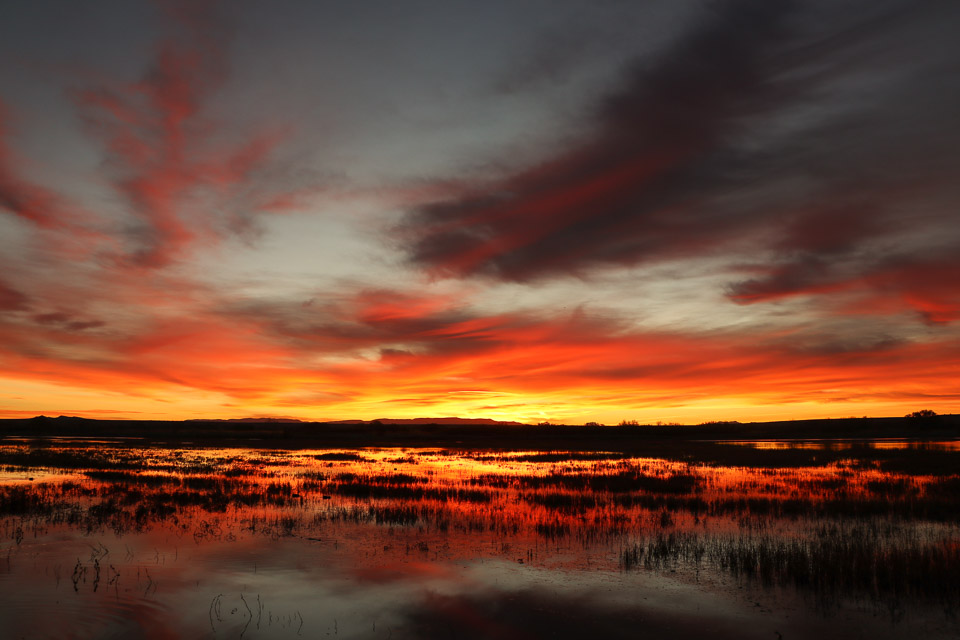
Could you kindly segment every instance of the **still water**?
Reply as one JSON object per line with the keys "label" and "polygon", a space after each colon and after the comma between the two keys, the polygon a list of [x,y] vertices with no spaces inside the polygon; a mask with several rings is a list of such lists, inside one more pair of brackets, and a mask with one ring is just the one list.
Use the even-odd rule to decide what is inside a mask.
{"label": "still water", "polygon": [[958,637],[960,605],[960,471],[949,450],[904,450],[863,457],[781,459],[751,463],[685,459],[683,453],[657,458],[628,456],[615,452],[463,452],[423,449],[308,450],[176,449],[61,442],[50,446],[0,445],[0,625],[6,638],[386,638],[669,637],[673,638]]}
{"label": "still water", "polygon": [[758,449],[779,450],[801,449],[822,450],[846,450],[869,449],[904,450],[960,451],[960,440],[922,441],[893,438],[872,440],[858,439],[822,439],[778,439],[756,440],[733,440],[724,442]]}

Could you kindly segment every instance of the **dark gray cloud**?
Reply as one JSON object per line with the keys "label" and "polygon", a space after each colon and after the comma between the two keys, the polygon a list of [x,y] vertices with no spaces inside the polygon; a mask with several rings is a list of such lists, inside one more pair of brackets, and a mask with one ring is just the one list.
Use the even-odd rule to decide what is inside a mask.
{"label": "dark gray cloud", "polygon": [[948,252],[919,252],[915,254],[903,253],[879,256],[856,263],[852,269],[842,270],[821,258],[807,256],[765,267],[761,276],[736,283],[729,288],[728,295],[735,301],[744,304],[804,294],[838,294],[859,295],[857,307],[868,313],[898,311],[906,308],[914,310],[929,325],[941,325],[960,319],[960,295],[957,284],[960,280],[960,257],[958,248]]}
{"label": "dark gray cloud", "polygon": [[73,332],[104,327],[106,323],[100,320],[87,320],[78,318],[71,314],[60,312],[52,312],[33,315],[33,320],[39,324],[60,328],[70,332]]}
{"label": "dark gray cloud", "polygon": [[640,57],[623,75],[620,85],[595,101],[586,136],[578,145],[495,184],[480,185],[461,198],[433,203],[410,213],[400,231],[412,262],[438,275],[526,281],[685,256],[700,256],[754,240],[763,276],[731,285],[732,297],[739,302],[759,301],[768,293],[821,289],[841,279],[873,282],[870,272],[882,262],[871,253],[912,233],[915,246],[896,248],[914,262],[931,247],[960,250],[957,228],[960,189],[951,173],[960,161],[960,73],[960,48],[950,28],[960,20],[960,5],[947,2],[822,2],[736,1],[709,5],[694,25],[659,54]]}
{"label": "dark gray cloud", "polygon": [[25,294],[0,280],[0,310],[6,311],[21,310],[27,307],[29,299]]}
{"label": "dark gray cloud", "polygon": [[656,60],[639,62],[625,77],[625,86],[598,102],[593,136],[579,147],[504,181],[500,185],[456,201],[436,203],[418,211],[408,220],[413,261],[455,275],[482,273],[519,281],[599,263],[631,262],[671,249],[679,242],[696,242],[684,228],[691,225],[691,212],[667,209],[699,179],[710,179],[703,167],[732,123],[731,119],[749,108],[749,102],[768,92],[765,54],[784,37],[786,8],[780,3],[742,3],[715,16]]}

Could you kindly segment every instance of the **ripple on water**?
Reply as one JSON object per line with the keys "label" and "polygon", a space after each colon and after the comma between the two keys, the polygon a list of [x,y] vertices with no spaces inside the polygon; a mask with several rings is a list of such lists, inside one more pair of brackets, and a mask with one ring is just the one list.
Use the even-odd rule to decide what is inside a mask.
{"label": "ripple on water", "polygon": [[[3,623],[5,638],[50,638],[75,640],[113,638],[167,639],[177,637],[176,614],[163,604],[137,593],[114,592],[113,588],[96,593],[74,592],[68,581],[61,585],[55,598],[51,598],[48,591],[5,589],[5,610],[11,613],[10,618]],[[0,613],[0,621],[8,617]]]}

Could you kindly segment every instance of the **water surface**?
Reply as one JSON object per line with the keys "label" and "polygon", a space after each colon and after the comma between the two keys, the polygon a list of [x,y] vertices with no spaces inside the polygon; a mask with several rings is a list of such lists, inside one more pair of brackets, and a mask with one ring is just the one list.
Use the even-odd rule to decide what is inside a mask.
{"label": "water surface", "polygon": [[673,456],[639,457],[617,452],[462,452],[431,449],[283,450],[139,447],[114,443],[87,444],[62,442],[45,445],[0,445],[0,622],[12,637],[280,638],[309,637],[381,638],[646,636],[757,638],[830,636],[869,637],[956,637],[960,595],[960,481],[950,449],[904,448],[828,460],[776,458],[776,464],[693,460],[681,449]]}

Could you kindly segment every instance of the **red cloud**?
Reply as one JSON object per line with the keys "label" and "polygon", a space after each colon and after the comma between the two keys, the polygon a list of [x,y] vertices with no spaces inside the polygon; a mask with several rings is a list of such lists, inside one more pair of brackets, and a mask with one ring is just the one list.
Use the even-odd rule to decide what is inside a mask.
{"label": "red cloud", "polygon": [[0,310],[7,311],[17,310],[25,308],[29,298],[23,293],[0,280]]}
{"label": "red cloud", "polygon": [[242,230],[250,226],[250,216],[257,211],[274,211],[297,206],[298,202],[288,187],[268,187],[254,180],[257,172],[264,169],[284,136],[278,129],[256,131],[247,139],[228,148],[215,148],[212,142],[218,123],[203,110],[206,98],[224,83],[227,65],[227,37],[222,18],[211,10],[212,3],[164,5],[177,31],[158,44],[152,66],[137,83],[77,90],[72,95],[85,117],[90,131],[104,142],[115,188],[123,195],[142,225],[136,232],[135,263],[147,267],[162,267],[181,257],[195,240],[213,241],[227,230]]}
{"label": "red cloud", "polygon": [[924,258],[893,257],[861,266],[859,271],[846,277],[838,277],[818,261],[789,263],[771,270],[763,277],[739,283],[730,292],[731,299],[742,304],[747,304],[803,295],[856,294],[859,298],[842,309],[847,313],[891,313],[909,309],[917,311],[930,324],[942,324],[960,319],[960,261],[951,256],[931,256]]}

